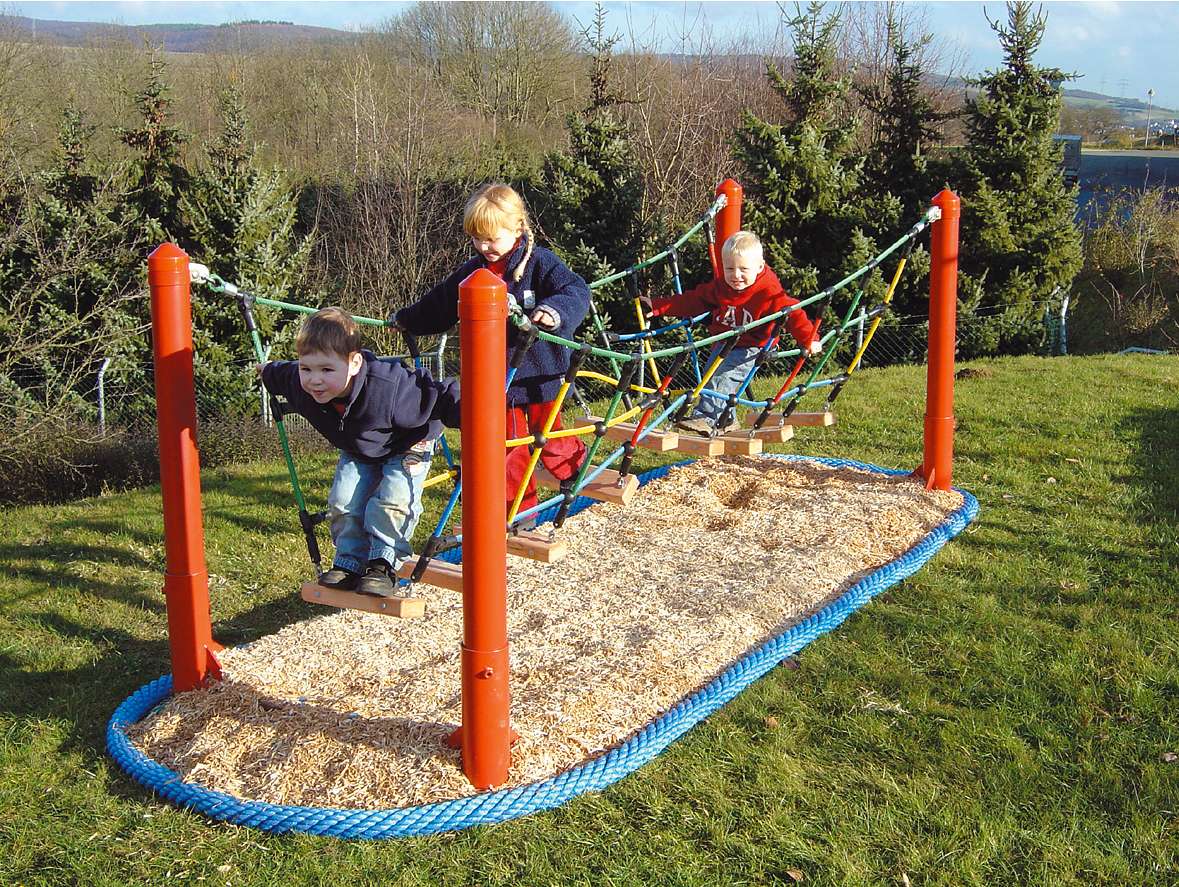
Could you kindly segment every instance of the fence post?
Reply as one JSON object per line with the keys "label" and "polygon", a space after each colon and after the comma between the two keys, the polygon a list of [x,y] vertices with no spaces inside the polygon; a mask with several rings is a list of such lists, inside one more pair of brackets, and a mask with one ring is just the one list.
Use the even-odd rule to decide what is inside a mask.
{"label": "fence post", "polygon": [[1067,314],[1070,297],[1070,293],[1065,293],[1061,303],[1059,319],[1060,340],[1059,355],[1067,355]]}
{"label": "fence post", "polygon": [[223,648],[212,639],[207,567],[205,562],[196,429],[196,420],[188,256],[176,244],[164,243],[148,257],[157,416],[166,558],[165,593],[174,693],[200,687],[207,674],[220,674],[214,653]]}
{"label": "fence post", "polygon": [[716,234],[714,264],[715,277],[720,280],[723,276],[721,249],[729,237],[741,229],[742,221],[743,187],[731,177],[718,184],[714,192],[718,196],[723,193],[726,197],[726,205],[718,213],[716,219]]}
{"label": "fence post", "polygon": [[463,539],[463,594],[464,632],[461,661],[462,723],[450,741],[461,747],[464,773],[476,788],[485,789],[505,783],[510,765],[509,686],[506,587],[506,482],[505,473],[506,397],[505,393],[507,293],[505,282],[487,269],[478,269],[459,285],[461,408]]}
{"label": "fence post", "polygon": [[924,425],[924,462],[918,472],[926,481],[927,488],[949,490],[952,482],[954,365],[956,338],[956,301],[958,266],[960,199],[946,188],[933,199],[933,204],[941,209],[941,217],[931,226],[931,256],[928,361],[927,374],[927,401]]}
{"label": "fence post", "polygon": [[112,359],[108,357],[103,359],[97,374],[98,423],[100,436],[105,437],[106,431],[105,399],[104,378],[106,371]]}

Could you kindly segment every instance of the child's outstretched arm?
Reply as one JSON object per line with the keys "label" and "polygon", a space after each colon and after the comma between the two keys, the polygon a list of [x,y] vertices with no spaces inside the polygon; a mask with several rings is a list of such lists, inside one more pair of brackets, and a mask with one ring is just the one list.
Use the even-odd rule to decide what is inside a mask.
{"label": "child's outstretched arm", "polygon": [[542,292],[537,294],[537,306],[530,316],[532,320],[547,331],[571,339],[589,311],[591,294],[588,286],[582,277],[571,270],[562,262],[556,261],[541,280]]}
{"label": "child's outstretched arm", "polygon": [[284,397],[290,402],[300,389],[298,361],[270,361],[259,366],[258,371],[265,388],[273,395]]}
{"label": "child's outstretched arm", "polygon": [[[788,313],[785,318],[787,327],[796,341],[803,350],[811,354],[818,354],[822,349],[821,342],[817,336],[815,326],[803,309],[797,309]],[[778,310],[797,304],[799,300],[784,295],[784,300]]]}
{"label": "child's outstretched arm", "polygon": [[415,335],[427,335],[443,333],[452,328],[458,321],[458,286],[478,265],[477,260],[469,260],[453,272],[444,280],[429,290],[416,302],[395,312],[392,319],[398,328]]}
{"label": "child's outstretched arm", "polygon": [[457,428],[460,424],[460,389],[457,380],[436,381],[425,369],[410,370],[403,367],[404,377],[398,386],[390,405],[391,424],[402,427],[419,427],[435,419],[450,427]]}
{"label": "child's outstretched arm", "polygon": [[669,297],[660,297],[652,300],[651,317],[663,316],[684,317],[691,317],[709,311],[716,307],[714,301],[709,298],[714,290],[715,282],[710,280],[702,283],[695,287],[683,292]]}

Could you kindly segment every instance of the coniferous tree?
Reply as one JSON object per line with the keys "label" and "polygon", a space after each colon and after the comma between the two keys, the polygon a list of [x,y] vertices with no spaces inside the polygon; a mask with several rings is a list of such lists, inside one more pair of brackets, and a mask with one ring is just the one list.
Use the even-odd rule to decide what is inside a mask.
{"label": "coniferous tree", "polygon": [[185,240],[179,209],[180,199],[187,184],[187,172],[180,160],[180,150],[188,138],[181,130],[170,123],[170,89],[164,78],[166,67],[162,54],[158,49],[152,51],[148,82],[135,98],[135,104],[141,119],[138,126],[132,128],[118,127],[117,133],[121,141],[136,152],[129,173],[130,201],[138,213],[151,241],[160,242],[168,240],[181,242]]}
{"label": "coniferous tree", "polygon": [[[631,146],[628,128],[615,110],[623,100],[612,88],[610,78],[611,52],[621,36],[605,34],[605,9],[598,4],[594,22],[583,34],[594,54],[589,105],[567,117],[569,148],[547,155],[541,174],[541,193],[537,198],[540,222],[559,256],[589,281],[628,267],[641,259],[647,227],[643,218],[644,185],[641,171]],[[623,287],[615,285],[594,295],[600,307],[625,326],[634,327],[634,309],[627,305]]]}
{"label": "coniferous tree", "polygon": [[1046,21],[1042,12],[1033,13],[1031,2],[1014,2],[1007,5],[1007,24],[988,20],[1004,51],[1004,66],[972,82],[981,92],[967,102],[968,143],[965,158],[962,228],[963,253],[960,298],[966,309],[1002,308],[997,320],[965,326],[964,345],[975,352],[1026,346],[1043,331],[1037,320],[1058,287],[1068,288],[1081,265],[1081,235],[1075,224],[1075,189],[1066,186],[1061,173],[1061,148],[1053,142],[1062,102],[1058,84],[1068,77],[1058,69],[1037,67],[1032,59],[1043,37]]}
{"label": "coniferous tree", "polygon": [[95,370],[103,358],[138,352],[137,322],[131,309],[143,256],[135,241],[137,227],[128,224],[122,208],[124,195],[110,179],[100,180],[90,167],[88,144],[95,127],[86,125],[76,107],[64,109],[54,161],[36,177],[36,187],[27,191],[15,237],[8,243],[7,258],[21,268],[19,278],[11,281],[11,301],[6,310],[11,338],[8,365],[24,377],[26,386],[37,389],[43,406],[51,403],[64,421],[90,409],[82,398],[91,394]]}
{"label": "coniferous tree", "polygon": [[[283,301],[293,300],[293,293],[305,274],[312,241],[296,232],[297,197],[277,168],[262,170],[257,163],[257,148],[248,141],[248,120],[240,91],[231,85],[220,96],[222,130],[217,140],[206,148],[206,166],[194,175],[181,201],[184,223],[190,234],[194,259],[207,265],[215,273],[248,292]],[[235,300],[210,293],[194,302],[194,341],[197,348],[199,381],[205,396],[221,398],[226,405],[252,406],[254,351]],[[270,309],[253,308],[263,340],[289,338],[294,327],[289,316]]]}
{"label": "coniferous tree", "polygon": [[[879,195],[889,194],[899,199],[900,211],[896,224],[879,226],[877,238],[882,245],[893,242],[924,214],[945,178],[944,164],[931,163],[927,148],[938,141],[937,124],[951,116],[937,111],[923,85],[925,72],[920,61],[920,52],[933,38],[928,33],[912,40],[906,35],[896,11],[890,6],[886,14],[887,39],[891,57],[883,86],[860,89],[864,103],[880,120],[876,138],[869,151],[864,169],[866,186]],[[910,255],[904,274],[892,299],[896,314],[925,313],[928,296],[929,253],[918,243]]]}
{"label": "coniferous tree", "polygon": [[[876,253],[876,244],[869,233],[883,220],[889,224],[899,217],[899,202],[890,195],[871,201],[861,192],[863,159],[853,155],[853,142],[858,123],[846,105],[849,80],[836,74],[836,51],[840,20],[838,12],[824,17],[822,3],[812,2],[804,14],[799,7],[787,23],[792,31],[795,55],[789,78],[784,77],[773,64],[766,65],[769,81],[787,109],[787,121],[779,126],[746,111],[734,138],[734,153],[743,170],[741,180],[745,190],[744,225],[761,236],[766,248],[766,259],[790,292],[803,299],[862,265]],[[883,293],[879,274],[874,272],[861,282],[871,296]]]}

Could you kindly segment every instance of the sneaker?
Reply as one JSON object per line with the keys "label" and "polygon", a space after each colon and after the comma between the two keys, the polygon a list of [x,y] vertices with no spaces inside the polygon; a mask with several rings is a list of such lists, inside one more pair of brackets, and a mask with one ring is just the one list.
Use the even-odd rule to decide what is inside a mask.
{"label": "sneaker", "polygon": [[365,573],[359,580],[356,590],[362,594],[384,597],[395,597],[397,578],[391,566],[383,560],[378,559],[369,562]]}
{"label": "sneaker", "polygon": [[723,435],[730,434],[742,430],[742,426],[739,421],[733,420],[722,428],[718,428],[717,433]]}
{"label": "sneaker", "polygon": [[676,427],[691,434],[707,437],[711,435],[714,428],[708,419],[701,417],[694,417],[687,419],[681,420],[675,423]]}
{"label": "sneaker", "polygon": [[325,587],[343,590],[354,590],[361,577],[358,573],[341,568],[334,567],[318,577],[318,584]]}

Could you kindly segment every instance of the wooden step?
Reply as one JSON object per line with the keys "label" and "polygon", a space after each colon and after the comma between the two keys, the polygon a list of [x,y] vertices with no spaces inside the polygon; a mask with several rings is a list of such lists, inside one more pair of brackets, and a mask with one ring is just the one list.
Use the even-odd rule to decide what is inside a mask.
{"label": "wooden step", "polygon": [[757,437],[752,438],[747,434],[734,433],[736,434],[721,435],[715,438],[723,443],[725,455],[757,455],[763,453],[763,440]]}
{"label": "wooden step", "polygon": [[[462,565],[431,559],[428,563],[425,571],[419,581],[434,586],[461,593],[463,589]],[[415,554],[402,563],[398,570],[398,577],[408,579],[412,573],[419,558]]]}
{"label": "wooden step", "polygon": [[[637,447],[658,452],[665,452],[677,449],[679,434],[673,431],[650,431],[638,442]],[[622,442],[629,441],[633,435],[637,424],[619,423],[606,429],[606,439]],[[601,417],[580,417],[575,423],[576,427],[594,426]]]}
{"label": "wooden step", "polygon": [[[518,531],[507,535],[507,550],[510,554],[546,563],[554,563],[560,561],[567,555],[568,549],[567,539],[559,538],[550,539],[550,531],[535,529]],[[454,527],[454,534],[462,536],[462,525]]]}
{"label": "wooden step", "polygon": [[785,424],[796,426],[824,427],[831,426],[835,423],[835,415],[830,411],[822,412],[796,412],[785,418]]}
{"label": "wooden step", "polygon": [[507,534],[507,553],[545,563],[554,563],[563,559],[568,554],[568,541],[563,538],[555,538],[550,541],[550,532],[545,530],[524,530]]}
{"label": "wooden step", "polygon": [[[794,435],[794,428],[790,425],[767,424],[756,431],[752,432],[754,438],[761,440],[764,443],[780,443],[792,439]],[[766,421],[769,423],[776,423],[776,419],[772,418]]]}
{"label": "wooden step", "polygon": [[686,434],[680,432],[677,448],[678,451],[695,455],[708,456],[721,455],[725,453],[725,442],[718,438],[709,438]]}
{"label": "wooden step", "polygon": [[[628,504],[639,487],[637,476],[629,474],[623,484],[619,485],[619,473],[614,470],[606,469],[594,480],[578,491],[578,495],[599,501],[622,505]],[[538,484],[553,489],[559,489],[560,483],[548,470],[538,466],[534,473]]]}
{"label": "wooden step", "polygon": [[419,598],[381,597],[322,586],[313,582],[307,582],[301,586],[301,598],[311,603],[327,605],[343,609],[351,609],[404,618],[412,618],[421,617],[425,611],[425,599]]}

